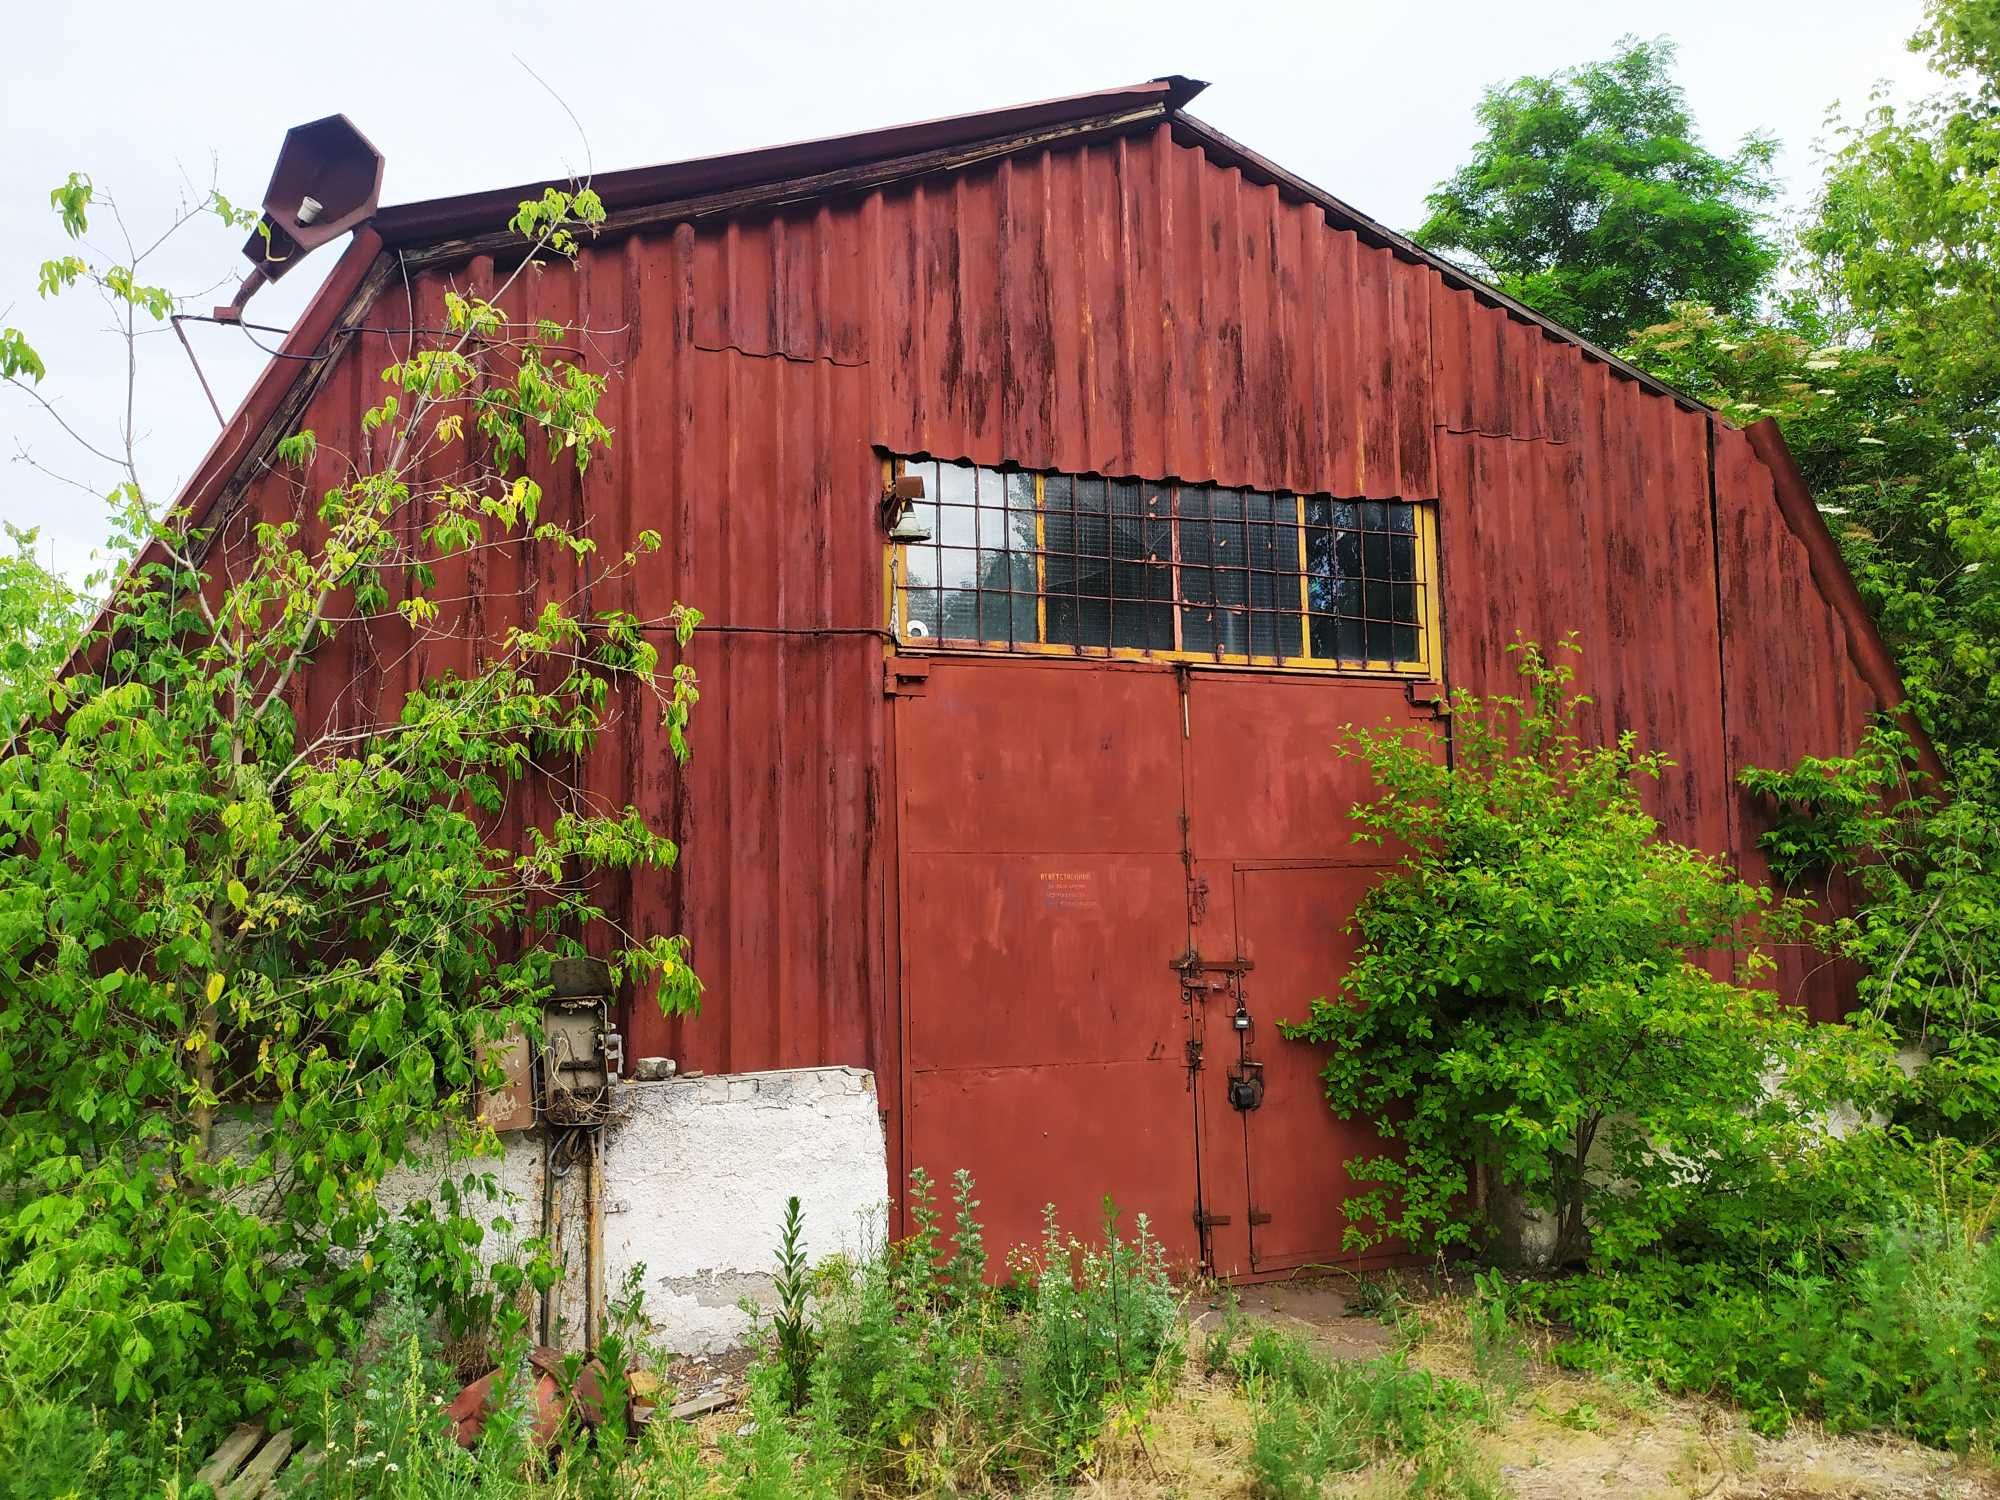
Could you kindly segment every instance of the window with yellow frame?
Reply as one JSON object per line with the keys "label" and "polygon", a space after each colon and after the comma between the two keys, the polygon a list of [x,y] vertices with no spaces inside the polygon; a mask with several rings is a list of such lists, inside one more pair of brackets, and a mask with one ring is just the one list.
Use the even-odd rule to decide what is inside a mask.
{"label": "window with yellow frame", "polygon": [[1416,502],[1351,500],[1199,485],[1022,472],[935,461],[900,461],[891,468],[923,480],[923,494],[905,518],[891,552],[891,626],[899,641],[926,646],[1180,660],[1430,675],[1436,662],[1435,528],[1432,506]]}

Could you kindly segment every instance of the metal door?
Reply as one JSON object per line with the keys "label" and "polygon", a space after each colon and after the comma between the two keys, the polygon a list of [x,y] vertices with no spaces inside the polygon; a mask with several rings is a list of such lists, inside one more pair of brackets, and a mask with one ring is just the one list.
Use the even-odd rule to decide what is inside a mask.
{"label": "metal door", "polygon": [[943,1186],[959,1166],[974,1173],[991,1247],[1034,1242],[1047,1203],[1070,1231],[1091,1231],[1107,1193],[1130,1215],[1144,1212],[1174,1260],[1229,1276],[1256,1276],[1344,1260],[1346,1161],[1373,1148],[1373,1133],[1335,1118],[1320,1089],[1318,1050],[1279,1037],[1277,1020],[1302,1018],[1314,996],[1333,993],[1352,954],[1346,923],[1386,856],[1354,842],[1347,809],[1373,791],[1365,769],[1333,751],[1345,724],[1413,722],[1401,684],[1011,659],[936,659],[909,666],[896,706],[905,1158]]}
{"label": "metal door", "polygon": [[973,1173],[993,1254],[1038,1239],[1043,1205],[1053,1203],[1066,1230],[1091,1233],[1107,1193],[1131,1217],[1143,1211],[1174,1260],[1191,1265],[1197,1257],[1195,1147],[1186,1046],[1189,1020],[1166,960],[1187,947],[1188,915],[1182,827],[1182,708],[1176,676],[1158,669],[1009,659],[935,659],[895,702],[903,1018],[903,1116],[906,1159],[944,1185],[960,1166]]}
{"label": "metal door", "polygon": [[1303,1019],[1315,997],[1334,995],[1355,950],[1347,926],[1356,906],[1396,855],[1356,841],[1348,809],[1375,793],[1365,766],[1335,752],[1347,724],[1410,726],[1419,721],[1401,683],[1193,673],[1186,703],[1192,946],[1212,980],[1195,991],[1200,1066],[1195,1073],[1205,1259],[1218,1276],[1258,1276],[1355,1259],[1342,1243],[1350,1184],[1345,1162],[1378,1149],[1378,1137],[1363,1122],[1341,1122],[1324,1099],[1320,1049],[1279,1036],[1278,1021]]}

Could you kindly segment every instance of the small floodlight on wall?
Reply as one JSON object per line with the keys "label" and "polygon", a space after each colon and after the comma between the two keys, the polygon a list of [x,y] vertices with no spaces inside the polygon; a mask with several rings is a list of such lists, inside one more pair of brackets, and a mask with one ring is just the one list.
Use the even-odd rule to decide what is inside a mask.
{"label": "small floodlight on wall", "polygon": [[267,281],[276,281],[309,252],[371,219],[379,203],[385,158],[344,115],[332,115],[288,130],[263,201],[264,216],[243,249],[252,266],[230,307],[215,309],[217,318],[238,321],[250,296]]}

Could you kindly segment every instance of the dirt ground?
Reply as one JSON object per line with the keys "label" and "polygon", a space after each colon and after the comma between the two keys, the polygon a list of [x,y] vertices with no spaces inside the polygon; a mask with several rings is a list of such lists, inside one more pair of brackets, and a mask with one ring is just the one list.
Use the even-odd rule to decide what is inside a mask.
{"label": "dirt ground", "polygon": [[[1971,1500],[2000,1496],[2000,1469],[1985,1461],[1959,1458],[1893,1439],[1838,1437],[1801,1423],[1780,1440],[1756,1436],[1733,1410],[1719,1403],[1666,1397],[1647,1387],[1620,1386],[1532,1362],[1524,1369],[1519,1394],[1491,1428],[1473,1435],[1499,1492],[1523,1500],[1654,1500]],[[1252,1416],[1247,1403],[1223,1381],[1205,1379],[1193,1357],[1177,1399],[1158,1413],[1152,1429],[1112,1453],[1088,1491],[1115,1496],[1248,1496],[1245,1462]],[[1374,1318],[1347,1317],[1349,1283],[1321,1280],[1245,1289],[1240,1298],[1243,1315],[1297,1332],[1329,1357],[1367,1359],[1396,1347],[1395,1333]],[[1446,1300],[1418,1306],[1427,1330],[1411,1358],[1444,1374],[1471,1377],[1470,1358]],[[1379,1470],[1348,1477],[1332,1494],[1382,1498],[1408,1494],[1407,1475]],[[1218,1306],[1192,1306],[1194,1348],[1223,1315]]]}

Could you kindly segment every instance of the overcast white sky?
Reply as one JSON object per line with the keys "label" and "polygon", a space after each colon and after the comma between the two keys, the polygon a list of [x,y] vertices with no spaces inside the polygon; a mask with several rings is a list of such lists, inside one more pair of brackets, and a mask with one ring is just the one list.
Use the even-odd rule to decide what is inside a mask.
{"label": "overcast white sky", "polygon": [[[105,310],[78,294],[51,304],[35,297],[35,266],[66,249],[46,195],[73,168],[87,171],[116,197],[136,238],[165,224],[189,181],[255,204],[286,126],[345,111],[386,154],[389,203],[526,181],[582,167],[582,146],[564,114],[513,58],[525,57],[582,119],[598,169],[647,164],[1004,105],[1179,72],[1211,81],[1191,112],[1398,229],[1420,221],[1424,193],[1465,157],[1482,84],[1604,56],[1621,34],[1670,35],[1681,45],[1680,73],[1707,144],[1726,148],[1753,128],[1779,135],[1787,187],[1803,192],[1829,105],[1859,109],[1878,80],[1906,95],[1929,87],[1922,65],[1902,45],[1919,18],[1920,0],[1562,0],[1274,3],[1270,0],[1154,0],[1145,4],[1018,0],[987,6],[750,0],[442,5],[419,0],[241,4],[106,0],[23,8],[8,17],[8,79],[0,100],[0,323],[20,327],[50,365],[42,390],[86,434],[110,447],[122,398],[122,346],[104,334]],[[78,451],[25,396],[0,389],[0,518],[41,528],[45,553],[78,575],[103,532],[103,505],[17,459],[19,452],[98,491],[117,477]],[[156,497],[172,493],[204,451],[217,426],[171,333],[145,341],[139,413],[142,473]],[[241,268],[239,237],[216,227],[185,236],[154,278],[199,295],[195,309],[226,300]],[[241,332],[194,324],[189,331],[225,410],[231,410],[264,360]],[[255,301],[256,320],[288,325],[336,257],[329,247]]]}

